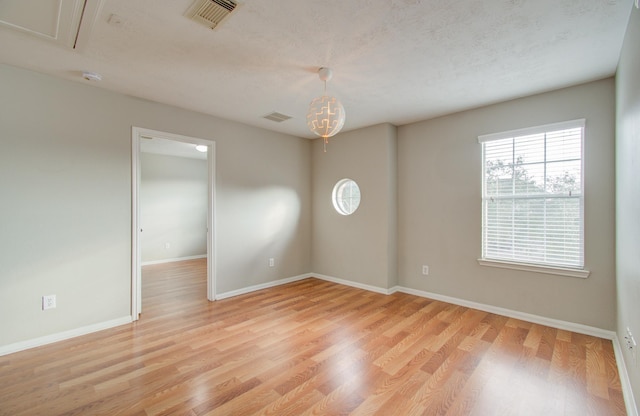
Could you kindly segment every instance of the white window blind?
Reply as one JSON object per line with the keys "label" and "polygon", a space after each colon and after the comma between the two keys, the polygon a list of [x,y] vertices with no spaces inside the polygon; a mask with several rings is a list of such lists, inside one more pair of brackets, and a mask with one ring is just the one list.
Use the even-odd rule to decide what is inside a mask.
{"label": "white window blind", "polygon": [[483,208],[482,255],[483,259],[582,269],[584,265],[583,200],[583,165],[584,119],[568,122],[482,136],[478,138],[482,145],[483,169]]}

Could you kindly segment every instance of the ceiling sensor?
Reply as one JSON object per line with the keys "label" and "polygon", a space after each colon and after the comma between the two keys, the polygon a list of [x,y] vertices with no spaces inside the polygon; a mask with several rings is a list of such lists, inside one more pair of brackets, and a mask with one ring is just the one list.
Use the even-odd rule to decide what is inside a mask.
{"label": "ceiling sensor", "polygon": [[100,81],[102,80],[102,76],[100,74],[93,72],[88,71],[84,71],[82,72],[82,76],[85,80],[92,81]]}
{"label": "ceiling sensor", "polygon": [[234,0],[196,0],[185,15],[190,18],[213,29],[236,8],[237,4]]}

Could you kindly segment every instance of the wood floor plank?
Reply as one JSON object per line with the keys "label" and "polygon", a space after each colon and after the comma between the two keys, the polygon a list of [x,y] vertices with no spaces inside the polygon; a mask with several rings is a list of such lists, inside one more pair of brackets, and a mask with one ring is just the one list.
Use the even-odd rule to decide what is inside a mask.
{"label": "wood floor plank", "polygon": [[625,415],[625,407],[611,341],[401,293],[383,295],[311,278],[214,302],[206,300],[206,259],[201,259],[143,267],[143,313],[139,322],[0,357],[0,416],[113,415],[129,416],[188,415],[415,415]]}

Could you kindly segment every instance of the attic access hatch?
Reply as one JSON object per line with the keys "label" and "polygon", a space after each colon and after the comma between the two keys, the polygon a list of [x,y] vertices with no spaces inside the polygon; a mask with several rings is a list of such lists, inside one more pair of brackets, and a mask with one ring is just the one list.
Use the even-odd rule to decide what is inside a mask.
{"label": "attic access hatch", "polygon": [[186,13],[186,16],[212,29],[213,29],[237,7],[237,3],[232,0],[196,0]]}
{"label": "attic access hatch", "polygon": [[104,0],[43,0],[35,1],[13,0],[1,0],[0,5],[0,25],[9,28],[50,41],[72,49],[82,49],[87,42],[99,11]]}

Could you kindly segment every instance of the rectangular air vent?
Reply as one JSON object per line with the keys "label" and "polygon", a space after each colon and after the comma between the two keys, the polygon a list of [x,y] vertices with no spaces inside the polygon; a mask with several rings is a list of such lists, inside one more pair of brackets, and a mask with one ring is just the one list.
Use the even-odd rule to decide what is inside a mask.
{"label": "rectangular air vent", "polygon": [[272,112],[272,113],[265,115],[263,118],[276,122],[282,122],[292,118],[292,117],[287,115],[276,112]]}
{"label": "rectangular air vent", "polygon": [[196,0],[195,2],[187,12],[186,16],[213,29],[236,8],[237,3],[232,0]]}

